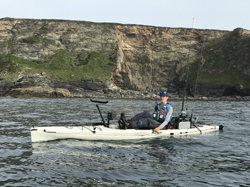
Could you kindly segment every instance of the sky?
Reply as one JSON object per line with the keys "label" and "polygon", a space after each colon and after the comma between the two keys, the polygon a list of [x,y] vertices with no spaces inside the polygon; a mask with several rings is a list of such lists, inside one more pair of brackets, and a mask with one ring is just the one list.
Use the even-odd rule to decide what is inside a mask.
{"label": "sky", "polygon": [[79,20],[80,21],[104,22],[145,25],[165,27],[174,27],[191,28],[206,29],[227,30],[231,31],[239,27],[250,30],[250,0],[0,0],[0,19],[5,17],[16,18],[41,19]]}

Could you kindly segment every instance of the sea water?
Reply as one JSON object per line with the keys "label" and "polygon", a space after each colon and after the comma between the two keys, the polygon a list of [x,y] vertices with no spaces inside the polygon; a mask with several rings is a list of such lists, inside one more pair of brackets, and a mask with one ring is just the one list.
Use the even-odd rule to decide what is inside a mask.
{"label": "sea water", "polygon": [[[0,186],[130,186],[195,186],[199,187],[206,186],[250,186],[250,111],[250,102],[222,101],[186,101],[187,114],[195,116],[199,118],[200,123],[210,125],[224,125],[223,131],[190,136],[151,139],[147,140],[107,141],[93,141],[65,140],[37,143],[31,143],[30,132],[30,126],[63,126],[90,125],[101,120],[95,103],[91,103],[89,98],[48,99],[34,98],[27,99],[7,98],[2,97],[0,103]],[[107,104],[99,105],[104,117],[110,111],[117,111],[117,117],[112,122],[117,123],[120,113],[124,112],[127,119],[144,110],[153,111],[155,101],[151,100],[99,99],[103,101],[108,100]],[[174,116],[179,116],[182,104],[180,101],[170,101],[174,109]]]}

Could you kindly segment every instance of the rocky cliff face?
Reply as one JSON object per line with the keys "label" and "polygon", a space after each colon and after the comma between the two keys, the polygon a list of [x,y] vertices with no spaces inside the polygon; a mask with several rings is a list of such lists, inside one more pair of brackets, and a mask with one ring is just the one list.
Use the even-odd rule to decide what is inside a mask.
{"label": "rocky cliff face", "polygon": [[[0,20],[0,54],[5,55],[10,54],[30,62],[23,65],[21,69],[17,69],[19,77],[13,78],[13,82],[30,73],[23,68],[30,68],[28,64],[49,64],[53,62],[46,57],[56,54],[60,49],[76,56],[73,61],[78,58],[77,64],[82,66],[86,65],[85,61],[79,60],[82,54],[87,54],[86,60],[91,52],[96,52],[106,55],[111,63],[115,64],[114,68],[110,70],[110,75],[106,80],[98,81],[98,78],[93,79],[84,77],[76,79],[72,81],[61,81],[57,79],[50,78],[47,84],[53,88],[64,88],[69,89],[72,94],[84,93],[88,90],[101,91],[105,92],[109,91],[126,90],[149,91],[153,92],[160,89],[166,89],[172,93],[179,93],[184,87],[186,78],[185,69],[188,65],[198,61],[197,68],[200,73],[193,82],[189,82],[190,91],[195,87],[197,92],[201,94],[214,94],[216,95],[231,94],[230,89],[234,91],[238,85],[243,86],[244,93],[249,93],[245,90],[250,88],[250,31],[239,28],[232,31],[208,30],[181,28],[170,28],[130,25],[125,25],[102,23],[96,23],[76,21],[50,20],[34,20],[12,19],[6,18]],[[237,83],[232,84],[225,80],[217,84],[207,81],[202,75],[207,74],[212,77],[216,74],[220,80],[220,73],[226,72],[225,69],[229,69],[234,72],[238,76]],[[11,83],[5,78],[8,73],[6,69],[1,70],[2,84],[2,90],[7,88],[12,89]],[[213,64],[218,64],[222,58],[224,63],[223,69],[217,68]],[[210,58],[210,62],[205,56],[212,53],[216,57]],[[87,70],[93,72],[94,67]],[[195,73],[190,70],[190,74]],[[72,62],[71,66],[75,66]]]}
{"label": "rocky cliff face", "polygon": [[[120,62],[121,66],[114,77],[117,84],[124,88],[127,84],[132,85],[134,89],[140,89],[144,90],[149,89],[158,89],[161,87],[165,87],[172,91],[178,90],[179,83],[183,75],[180,75],[180,70],[188,64],[198,58],[201,58],[201,51],[204,41],[209,43],[228,34],[226,31],[215,31],[215,33],[208,30],[196,30],[180,28],[176,29],[168,28],[144,27],[140,26],[117,26],[116,28],[119,40],[119,47],[121,55],[119,55],[118,62]],[[121,79],[118,79],[120,75]],[[125,84],[122,84],[123,80]]]}

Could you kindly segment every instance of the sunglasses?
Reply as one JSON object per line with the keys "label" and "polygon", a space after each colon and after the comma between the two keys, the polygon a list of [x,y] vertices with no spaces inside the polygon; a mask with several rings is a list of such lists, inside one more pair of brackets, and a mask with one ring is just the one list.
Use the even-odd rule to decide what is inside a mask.
{"label": "sunglasses", "polygon": [[160,96],[162,94],[166,95],[168,93],[165,91],[160,91]]}

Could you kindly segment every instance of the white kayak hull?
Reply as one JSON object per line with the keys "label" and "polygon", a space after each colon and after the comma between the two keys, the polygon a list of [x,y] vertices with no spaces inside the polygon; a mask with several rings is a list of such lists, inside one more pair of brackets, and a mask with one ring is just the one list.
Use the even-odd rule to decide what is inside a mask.
{"label": "white kayak hull", "polygon": [[33,127],[29,130],[31,130],[31,141],[33,142],[54,141],[52,140],[68,139],[91,140],[118,140],[141,139],[145,139],[152,138],[165,137],[189,135],[193,135],[203,133],[207,133],[217,131],[221,128],[218,126],[213,126],[205,125],[198,127],[200,131],[195,127],[187,129],[175,129],[161,130],[157,133],[155,133],[151,130],[121,129],[114,128],[110,128],[100,125],[98,126],[86,126],[54,127]]}

